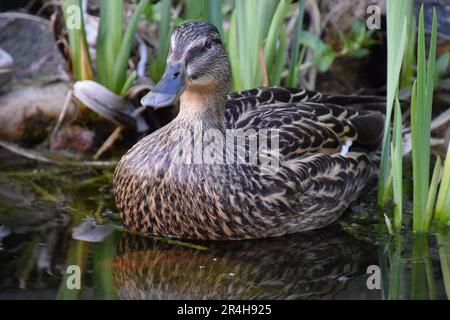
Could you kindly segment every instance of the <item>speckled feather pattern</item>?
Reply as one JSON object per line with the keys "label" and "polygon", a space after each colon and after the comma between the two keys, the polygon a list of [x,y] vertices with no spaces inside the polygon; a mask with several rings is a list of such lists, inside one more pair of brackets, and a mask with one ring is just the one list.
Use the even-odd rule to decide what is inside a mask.
{"label": "speckled feather pattern", "polygon": [[[339,154],[343,143],[350,140],[358,144],[358,128],[365,127],[357,121],[383,124],[384,116],[373,107],[381,103],[375,98],[335,96],[294,89],[280,88],[261,88],[229,94],[225,110],[225,127],[231,129],[254,129],[275,128],[279,130],[281,160],[279,170],[274,174],[262,174],[259,166],[247,164],[214,165],[206,164],[176,164],[171,157],[175,143],[172,134],[180,128],[193,128],[193,124],[180,116],[166,126],[144,138],[125,154],[117,166],[114,176],[114,194],[125,225],[141,233],[191,239],[243,239],[269,237],[320,228],[338,219],[345,209],[358,197],[365,186],[378,172],[369,152],[350,152],[344,156]],[[369,135],[365,132],[363,144],[375,150],[383,133],[379,128]]]}

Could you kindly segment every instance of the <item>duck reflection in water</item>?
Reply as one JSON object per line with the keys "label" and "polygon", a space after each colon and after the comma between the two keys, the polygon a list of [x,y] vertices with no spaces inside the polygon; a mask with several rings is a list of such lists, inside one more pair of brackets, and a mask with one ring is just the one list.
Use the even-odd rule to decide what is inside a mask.
{"label": "duck reflection in water", "polygon": [[341,280],[364,274],[371,260],[375,260],[376,250],[372,245],[355,239],[335,229],[326,228],[320,231],[315,231],[269,239],[232,242],[195,242],[209,249],[203,250],[175,245],[162,240],[154,240],[134,235],[124,234],[118,243],[113,261],[113,275],[116,289],[120,299],[302,299],[333,298],[346,287],[346,281]]}

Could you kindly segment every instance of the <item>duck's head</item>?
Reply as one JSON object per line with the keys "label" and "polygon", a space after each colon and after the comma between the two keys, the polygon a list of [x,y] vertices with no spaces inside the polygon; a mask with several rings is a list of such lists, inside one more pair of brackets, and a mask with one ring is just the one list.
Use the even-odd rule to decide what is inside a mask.
{"label": "duck's head", "polygon": [[228,92],[231,77],[228,57],[221,40],[220,35],[216,27],[209,23],[203,22],[188,22],[176,28],[171,37],[170,46],[165,73],[157,85],[146,96],[142,98],[141,103],[146,106],[150,106],[156,109],[174,104],[181,96],[181,104],[205,104],[205,99],[224,96]]}

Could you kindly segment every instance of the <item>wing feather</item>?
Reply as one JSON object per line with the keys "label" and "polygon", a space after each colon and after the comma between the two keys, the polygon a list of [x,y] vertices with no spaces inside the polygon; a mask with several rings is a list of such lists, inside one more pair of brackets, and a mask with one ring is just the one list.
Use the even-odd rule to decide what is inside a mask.
{"label": "wing feather", "polygon": [[384,99],[379,97],[349,96],[336,96],[298,89],[271,87],[269,88],[259,88],[230,94],[225,114],[228,128],[235,129],[275,129],[279,135],[280,141],[280,153],[288,159],[300,157],[308,153],[335,153],[340,151],[344,143],[351,141],[357,146],[361,146],[367,149],[377,148],[382,137],[384,125],[384,115],[379,111],[384,105]]}

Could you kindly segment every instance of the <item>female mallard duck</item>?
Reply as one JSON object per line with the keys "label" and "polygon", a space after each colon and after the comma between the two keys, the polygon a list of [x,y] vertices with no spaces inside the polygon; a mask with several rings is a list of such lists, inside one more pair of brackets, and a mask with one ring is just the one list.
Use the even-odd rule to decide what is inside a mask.
{"label": "female mallard duck", "polygon": [[[228,58],[217,30],[213,25],[202,22],[188,22],[178,27],[172,35],[166,70],[160,82],[142,100],[143,105],[158,108],[174,104],[180,97],[180,112],[171,123],[142,139],[123,156],[114,173],[114,192],[117,205],[121,212],[125,225],[141,233],[191,239],[244,239],[276,236],[324,227],[336,220],[377,173],[377,166],[371,154],[378,147],[384,125],[384,115],[377,110],[382,100],[371,97],[332,96],[295,89],[277,88],[262,88],[228,94],[231,76]],[[224,140],[230,129],[239,132],[270,130],[276,132],[279,160],[276,170],[264,170],[261,158],[256,162],[246,161],[217,161],[225,158],[212,156],[220,153],[237,155],[241,149],[234,149],[235,145]],[[257,135],[249,134],[244,140],[245,154],[243,159],[249,159],[249,140]],[[200,158],[196,154],[199,140],[203,141]],[[351,143],[352,151],[347,150]]]}

